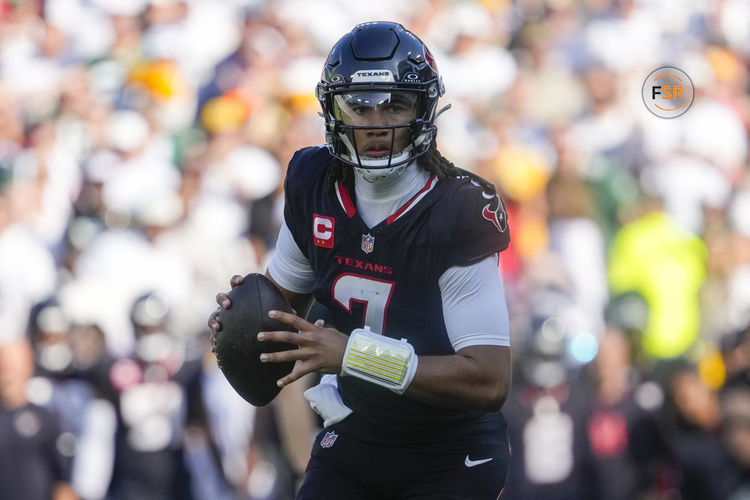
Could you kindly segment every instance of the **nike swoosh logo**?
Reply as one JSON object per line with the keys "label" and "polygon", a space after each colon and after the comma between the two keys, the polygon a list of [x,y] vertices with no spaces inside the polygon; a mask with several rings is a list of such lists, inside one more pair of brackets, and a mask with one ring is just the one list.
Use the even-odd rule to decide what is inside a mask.
{"label": "nike swoosh logo", "polygon": [[464,463],[466,467],[474,467],[490,461],[494,459],[492,458],[483,459],[477,460],[470,460],[469,456],[467,455]]}

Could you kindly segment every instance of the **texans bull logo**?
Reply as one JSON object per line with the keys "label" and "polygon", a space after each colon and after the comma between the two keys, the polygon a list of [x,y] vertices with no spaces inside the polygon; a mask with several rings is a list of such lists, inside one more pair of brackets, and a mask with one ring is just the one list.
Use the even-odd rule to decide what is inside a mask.
{"label": "texans bull logo", "polygon": [[499,196],[495,195],[487,205],[485,205],[482,211],[482,216],[487,220],[493,223],[499,232],[505,232],[507,229],[507,214],[503,203]]}

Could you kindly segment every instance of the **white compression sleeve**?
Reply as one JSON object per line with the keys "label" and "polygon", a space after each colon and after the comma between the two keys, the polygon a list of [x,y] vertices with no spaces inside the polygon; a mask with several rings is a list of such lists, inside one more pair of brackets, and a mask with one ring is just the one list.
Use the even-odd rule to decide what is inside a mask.
{"label": "white compression sleeve", "polygon": [[280,286],[292,292],[303,294],[312,292],[315,280],[315,274],[309,261],[299,248],[286,224],[282,224],[273,256],[268,268],[269,273]]}
{"label": "white compression sleeve", "polygon": [[455,266],[445,271],[439,280],[442,298],[444,319],[449,338],[455,351],[474,345],[487,345],[510,346],[509,317],[498,266],[498,256],[494,254],[477,263],[465,267]]}

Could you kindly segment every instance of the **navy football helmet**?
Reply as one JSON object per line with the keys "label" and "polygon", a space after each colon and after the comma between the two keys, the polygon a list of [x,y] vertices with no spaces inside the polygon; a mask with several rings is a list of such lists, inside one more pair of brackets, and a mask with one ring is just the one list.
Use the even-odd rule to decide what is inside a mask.
{"label": "navy football helmet", "polygon": [[[427,151],[437,132],[435,125],[437,99],[445,93],[442,80],[430,51],[419,38],[399,24],[391,22],[371,22],[358,25],[335,44],[329,54],[316,90],[325,120],[327,146],[332,155],[352,167],[367,180],[372,181],[400,174],[413,160]],[[375,131],[384,138],[379,142],[375,140],[366,152],[359,152],[355,130]],[[358,118],[377,111],[381,123],[376,126]]]}

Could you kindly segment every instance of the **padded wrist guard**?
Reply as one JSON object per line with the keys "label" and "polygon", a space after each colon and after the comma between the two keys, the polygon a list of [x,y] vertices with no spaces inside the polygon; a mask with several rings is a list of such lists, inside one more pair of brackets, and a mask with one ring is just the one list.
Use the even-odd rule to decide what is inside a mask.
{"label": "padded wrist guard", "polygon": [[351,332],[344,355],[342,366],[342,375],[350,375],[387,388],[399,394],[403,394],[413,379],[417,370],[418,358],[412,346],[404,339],[398,340],[371,332],[368,326],[363,329],[356,329]]}

